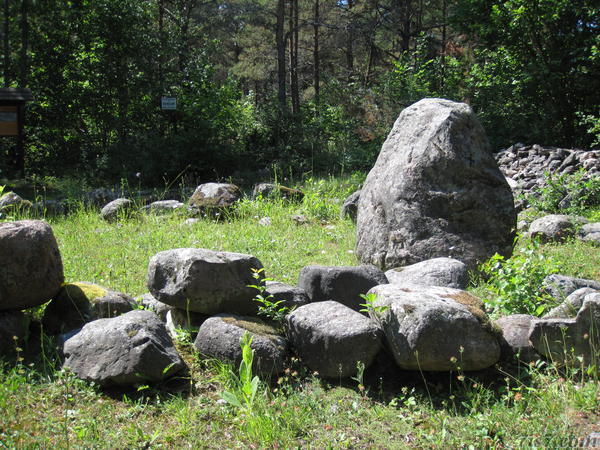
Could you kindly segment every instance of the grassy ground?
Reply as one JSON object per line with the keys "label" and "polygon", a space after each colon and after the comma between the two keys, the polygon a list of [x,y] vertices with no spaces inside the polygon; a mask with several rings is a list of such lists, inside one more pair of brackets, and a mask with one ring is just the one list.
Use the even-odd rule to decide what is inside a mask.
{"label": "grassy ground", "polygon": [[[52,358],[10,361],[0,368],[0,448],[45,447],[153,448],[166,447],[250,448],[267,447],[357,448],[552,447],[573,445],[575,440],[600,429],[600,385],[597,375],[581,370],[560,370],[545,362],[530,366],[508,363],[480,373],[412,373],[397,370],[384,352],[378,358],[377,364],[351,380],[320,380],[293,360],[281,378],[263,383],[251,408],[239,409],[223,403],[221,394],[232,387],[232,377],[226,366],[199,358],[184,333],[176,344],[190,367],[190,377],[180,381],[178,388],[141,386],[139,390],[101,390],[52,367]],[[235,215],[222,222],[203,220],[191,226],[183,225],[183,217],[142,216],[110,225],[98,219],[96,211],[81,209],[66,218],[49,219],[60,244],[67,281],[89,281],[134,295],[145,292],[148,259],[160,250],[181,247],[198,247],[255,254],[263,263],[268,277],[295,284],[301,267],[309,264],[354,265],[355,226],[349,221],[338,219],[340,202],[356,185],[357,179],[344,180],[309,181],[304,187],[308,195],[303,204],[289,206],[280,202],[242,202]],[[565,275],[600,279],[600,252],[591,245],[573,241],[539,248],[540,253],[555,260]],[[289,217],[294,214],[304,214],[309,222],[299,226]],[[482,296],[488,295],[484,281],[471,288]],[[271,226],[260,226],[258,220],[269,216]]]}

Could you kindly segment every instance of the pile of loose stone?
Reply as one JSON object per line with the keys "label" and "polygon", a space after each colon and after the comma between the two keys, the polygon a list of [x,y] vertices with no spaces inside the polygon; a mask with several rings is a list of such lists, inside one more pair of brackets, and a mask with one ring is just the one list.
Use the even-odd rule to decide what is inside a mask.
{"label": "pile of loose stone", "polygon": [[[173,337],[181,327],[195,333],[194,344],[201,355],[237,364],[241,360],[240,339],[246,331],[253,337],[256,370],[266,375],[282,372],[290,355],[296,355],[310,369],[329,379],[355,375],[359,362],[368,367],[382,350],[392,357],[400,370],[447,371],[484,369],[516,354],[524,361],[545,357],[566,364],[593,364],[593,350],[600,348],[600,282],[553,275],[546,282],[549,293],[565,301],[543,318],[519,315],[490,321],[481,300],[464,290],[469,280],[466,265],[452,258],[438,258],[384,272],[371,265],[330,267],[309,265],[300,271],[297,287],[275,282],[263,283],[263,294],[294,308],[281,325],[260,317],[253,273],[264,273],[262,263],[254,256],[192,248],[173,249],[157,253],[149,262],[147,285],[150,292],[137,299],[90,283],[64,283],[62,261],[50,226],[41,220],[0,223],[0,260],[11,262],[0,267],[0,352],[6,357],[14,356],[16,345],[22,346],[28,332],[24,310],[47,303],[39,328],[55,338],[65,366],[79,377],[105,386],[156,383],[185,372],[186,365],[173,344]],[[374,294],[375,301],[367,308],[361,294]]]}
{"label": "pile of loose stone", "polygon": [[[506,177],[515,194],[520,194],[525,197],[532,194],[538,189],[546,185],[546,173],[554,176],[561,175],[571,175],[583,169],[587,178],[600,176],[600,150],[592,150],[566,149],[551,147],[543,147],[539,145],[528,145],[517,143],[506,149],[495,154],[500,170]],[[565,208],[569,206],[568,192],[562,202]]]}

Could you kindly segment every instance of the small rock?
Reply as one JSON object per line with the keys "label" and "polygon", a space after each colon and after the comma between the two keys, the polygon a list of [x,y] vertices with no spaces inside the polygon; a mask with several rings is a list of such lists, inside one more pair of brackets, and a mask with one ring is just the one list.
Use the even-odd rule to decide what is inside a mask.
{"label": "small rock", "polygon": [[386,271],[385,275],[391,284],[403,285],[404,284],[420,284],[430,286],[442,286],[460,289],[465,289],[469,282],[468,267],[463,263],[455,259],[442,257],[443,258],[435,258],[411,265]]}
{"label": "small rock", "polygon": [[581,307],[574,319],[534,319],[531,324],[529,339],[536,351],[555,362],[575,367],[587,366],[591,364],[597,364],[600,345],[600,297],[599,293],[587,295]]}
{"label": "small rock", "polygon": [[355,223],[357,219],[358,205],[360,198],[361,190],[358,190],[346,198],[342,206],[341,210],[340,215],[342,219],[346,218],[350,218]]}
{"label": "small rock", "polygon": [[145,293],[136,299],[145,309],[150,310],[156,313],[163,322],[165,322],[167,314],[173,307],[164,303],[160,302],[153,297],[151,293]]}
{"label": "small rock", "polygon": [[563,215],[548,215],[532,222],[529,229],[529,234],[534,238],[539,238],[544,242],[550,242],[561,241],[575,234],[575,225],[573,221],[569,216]]}
{"label": "small rock", "polygon": [[54,297],[59,291],[64,280],[63,264],[56,240],[50,226],[45,221],[31,220],[0,223],[0,310],[19,310],[39,306]]}
{"label": "small rock", "polygon": [[130,199],[122,198],[118,198],[105,205],[102,209],[100,213],[102,219],[109,222],[118,220],[124,218],[129,218],[133,212],[133,208],[134,204]]}
{"label": "small rock", "polygon": [[65,358],[63,367],[68,369],[81,379],[95,382],[102,386],[130,386],[164,381],[184,369],[186,365],[178,354],[164,325],[155,314],[149,311],[132,311],[115,318],[97,320],[84,325],[82,329],[64,342],[63,351]]}
{"label": "small rock", "polygon": [[349,308],[335,301],[325,301],[317,303],[310,303],[300,307],[286,317],[286,323],[288,336],[300,359],[312,370],[327,378],[344,378],[353,375],[357,372],[357,363],[362,362],[366,368],[372,363],[381,346],[381,331],[376,322]]}
{"label": "small rock", "polygon": [[329,300],[333,300],[358,311],[363,307],[359,305],[365,302],[359,295],[365,294],[374,286],[388,283],[386,276],[381,270],[372,265],[350,266],[314,266],[305,266],[300,272],[298,286],[306,292],[311,302],[319,302]]}
{"label": "small rock", "polygon": [[309,302],[308,296],[304,289],[297,286],[292,286],[284,283],[273,281],[266,281],[266,285],[264,295],[265,297],[272,296],[271,301],[276,302],[282,301],[281,306],[292,308],[301,306]]}
{"label": "small rock", "polygon": [[285,200],[300,202],[304,199],[304,193],[300,190],[287,187],[270,183],[260,183],[255,186],[253,190],[252,197],[253,199],[262,198],[278,197]]}
{"label": "small rock", "polygon": [[284,368],[284,363],[288,355],[288,348],[287,341],[283,338],[275,327],[255,317],[220,314],[209,318],[201,325],[194,343],[198,351],[203,355],[231,363],[237,368],[242,360],[242,353],[240,343],[244,333],[248,332],[252,338],[251,348],[255,351],[253,369],[264,375],[270,376],[282,372]]}
{"label": "small rock", "polygon": [[178,210],[182,210],[186,207],[184,204],[176,200],[164,200],[160,201],[156,201],[149,204],[141,208],[143,211],[155,213],[167,213],[172,212]]}
{"label": "small rock", "polygon": [[374,287],[370,292],[376,295],[374,308],[388,308],[381,314],[371,311],[370,316],[377,318],[378,315],[390,349],[398,366],[402,369],[427,371],[480,370],[491,366],[499,360],[500,354],[498,334],[487,317],[481,300],[466,291],[443,287],[427,287],[419,285],[407,286],[389,284]]}
{"label": "small rock", "polygon": [[542,285],[545,291],[549,293],[552,297],[561,302],[569,296],[573,292],[581,288],[588,287],[596,290],[600,290],[600,282],[593,280],[577,278],[557,274],[553,274],[548,276],[543,280]]}
{"label": "small rock", "polygon": [[151,258],[148,271],[148,289],[158,301],[185,310],[211,315],[225,312],[236,314],[256,314],[258,304],[253,300],[256,295],[256,289],[247,286],[258,283],[253,277],[253,270],[263,269],[262,263],[256,258],[250,255],[225,252],[216,252],[211,250],[194,248],[171,249],[158,253]]}
{"label": "small rock", "polygon": [[520,361],[527,363],[538,360],[540,356],[534,349],[529,341],[529,331],[532,320],[536,318],[530,315],[520,314],[515,314],[498,319],[494,323],[502,332],[502,336],[499,340],[501,348],[501,358],[508,361],[516,355]]}

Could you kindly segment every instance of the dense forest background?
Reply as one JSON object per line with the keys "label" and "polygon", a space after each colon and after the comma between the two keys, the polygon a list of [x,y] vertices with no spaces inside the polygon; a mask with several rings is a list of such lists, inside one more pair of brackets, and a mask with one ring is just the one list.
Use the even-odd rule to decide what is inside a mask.
{"label": "dense forest background", "polygon": [[[2,77],[4,86],[31,88],[35,99],[28,107],[26,174],[33,175],[71,176],[104,181],[139,178],[146,184],[160,184],[182,173],[201,179],[245,179],[264,168],[278,174],[337,173],[370,168],[396,116],[406,106],[422,98],[434,96],[469,102],[478,114],[496,150],[516,142],[586,148],[600,144],[600,6],[597,0],[90,0],[3,0],[2,41]],[[0,139],[0,178],[16,174],[12,139]],[[165,112],[159,108],[162,95],[177,97],[177,112]]]}

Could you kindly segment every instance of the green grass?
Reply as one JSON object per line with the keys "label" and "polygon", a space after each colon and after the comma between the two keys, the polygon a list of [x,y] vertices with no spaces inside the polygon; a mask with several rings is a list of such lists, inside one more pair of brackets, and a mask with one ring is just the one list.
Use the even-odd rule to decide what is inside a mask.
{"label": "green grass", "polygon": [[[227,378],[230,368],[214,361],[201,360],[183,334],[176,345],[190,367],[189,392],[178,393],[157,387],[145,387],[141,390],[99,389],[51,366],[52,358],[10,361],[0,368],[0,447],[16,448],[45,447],[66,448],[177,448],[181,447],[236,448],[261,447],[368,448],[547,447],[565,445],[598,429],[600,405],[600,381],[581,370],[559,370],[550,365],[521,366],[511,363],[479,373],[416,373],[397,370],[383,352],[376,366],[366,370],[362,382],[347,380],[322,381],[293,360],[281,378],[261,383],[251,411],[242,411],[222,402],[222,393],[229,388]],[[67,282],[86,281],[134,295],[145,292],[147,266],[151,256],[162,250],[181,247],[198,247],[253,254],[264,263],[266,277],[295,284],[301,268],[309,264],[355,265],[355,225],[338,217],[341,200],[356,188],[360,175],[346,180],[310,180],[303,187],[308,196],[302,204],[244,201],[228,219],[220,222],[204,219],[191,226],[183,225],[184,216],[141,216],[111,224],[100,221],[97,211],[81,208],[67,217],[49,219],[59,243]],[[576,241],[542,246],[538,250],[561,265],[561,274],[600,279],[600,257],[597,247]],[[295,214],[305,214],[309,223],[300,226],[289,218]],[[471,289],[482,296],[489,295],[482,281]],[[270,217],[272,226],[264,227],[257,223],[262,217]]]}

